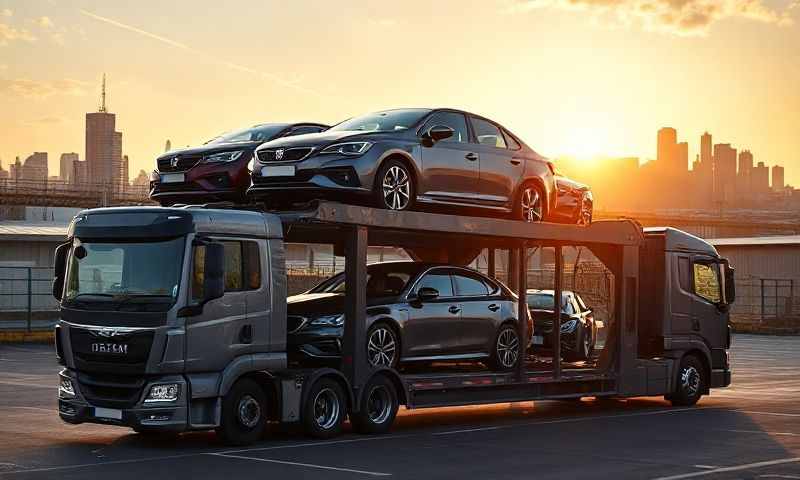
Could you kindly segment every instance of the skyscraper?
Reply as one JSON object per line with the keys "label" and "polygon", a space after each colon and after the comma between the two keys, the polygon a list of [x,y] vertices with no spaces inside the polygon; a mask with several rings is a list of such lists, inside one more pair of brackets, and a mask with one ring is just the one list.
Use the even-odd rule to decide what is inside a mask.
{"label": "skyscraper", "polygon": [[670,127],[662,127],[657,134],[657,157],[656,159],[658,168],[664,171],[675,171],[675,154],[677,139],[677,133],[675,129]]}
{"label": "skyscraper", "polygon": [[744,150],[739,153],[738,160],[738,170],[736,180],[736,187],[737,195],[742,202],[746,204],[750,202],[748,197],[752,190],[751,181],[752,183],[753,155],[749,150]]}
{"label": "skyscraper", "polygon": [[79,156],[78,153],[70,152],[72,153],[62,153],[60,157],[59,166],[59,176],[62,181],[66,182],[70,182],[73,172],[73,163],[79,160]]}
{"label": "skyscraper", "polygon": [[48,178],[48,156],[47,152],[35,152],[31,155],[21,164],[19,179],[25,181],[46,182]]}
{"label": "skyscraper", "polygon": [[765,166],[764,162],[758,162],[757,166],[753,168],[751,178],[751,188],[754,193],[768,193],[770,188],[769,179],[769,167]]}
{"label": "skyscraper", "polygon": [[108,113],[105,102],[106,94],[104,75],[103,80],[100,106],[97,112],[86,114],[86,148],[85,157],[87,162],[89,182],[102,185],[110,185],[113,192],[117,190],[121,184],[122,168],[122,133],[115,131],[116,114]]}
{"label": "skyscraper", "polygon": [[714,147],[714,197],[717,202],[721,202],[727,204],[732,204],[735,196],[737,151],[728,144],[716,144]]}
{"label": "skyscraper", "polygon": [[784,171],[784,167],[775,164],[772,168],[772,190],[776,192],[781,192],[785,189]]}
{"label": "skyscraper", "polygon": [[701,165],[707,165],[707,168],[712,169],[713,160],[712,155],[712,137],[710,133],[706,132],[701,136],[701,140],[700,159]]}
{"label": "skyscraper", "polygon": [[688,168],[688,143],[686,142],[676,143],[673,153],[674,157],[674,168],[676,172],[683,173],[687,172]]}

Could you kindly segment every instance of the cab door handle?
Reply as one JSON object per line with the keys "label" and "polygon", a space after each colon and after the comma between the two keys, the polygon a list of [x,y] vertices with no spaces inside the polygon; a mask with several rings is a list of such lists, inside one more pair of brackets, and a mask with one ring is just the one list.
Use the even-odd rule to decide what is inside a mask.
{"label": "cab door handle", "polygon": [[515,165],[519,165],[521,162],[521,160],[514,158],[513,157],[510,161],[511,164]]}
{"label": "cab door handle", "polygon": [[455,314],[459,313],[461,309],[457,306],[455,305],[449,307],[449,312],[453,314]]}

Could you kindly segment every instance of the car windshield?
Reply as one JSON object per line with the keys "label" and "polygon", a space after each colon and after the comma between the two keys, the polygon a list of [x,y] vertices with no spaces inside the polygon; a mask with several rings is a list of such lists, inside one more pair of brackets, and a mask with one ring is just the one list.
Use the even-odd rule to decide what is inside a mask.
{"label": "car windshield", "polygon": [[[367,274],[367,297],[370,298],[396,296],[400,295],[405,289],[413,274],[409,269],[401,266],[397,268],[369,268]],[[344,272],[333,277],[313,288],[309,293],[328,293],[345,294],[346,286]]]}
{"label": "car windshield", "polygon": [[138,310],[146,306],[148,310],[168,310],[177,297],[185,239],[181,237],[173,240],[149,242],[123,242],[108,243],[75,241],[68,268],[64,303],[78,308],[127,309]]}
{"label": "car windshield", "polygon": [[399,109],[373,113],[368,114],[346,120],[330,128],[329,131],[351,131],[382,132],[406,130],[417,123],[423,117],[432,111],[428,109]]}
{"label": "car windshield", "polygon": [[[554,293],[529,293],[527,296],[527,302],[530,309],[535,310],[554,311]],[[562,294],[562,312],[565,313],[569,312],[568,303],[569,298],[567,294]]]}
{"label": "car windshield", "polygon": [[279,124],[266,124],[258,126],[226,133],[214,138],[206,143],[208,144],[229,143],[264,142],[271,139],[285,129],[287,125]]}

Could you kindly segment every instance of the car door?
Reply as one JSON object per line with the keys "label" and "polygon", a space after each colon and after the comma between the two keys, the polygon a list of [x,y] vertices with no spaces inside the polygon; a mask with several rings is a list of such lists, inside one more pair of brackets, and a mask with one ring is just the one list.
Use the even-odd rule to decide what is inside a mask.
{"label": "car door", "polygon": [[[463,202],[473,202],[478,188],[478,155],[475,150],[476,145],[469,142],[469,131],[464,114],[453,111],[440,111],[432,114],[420,129],[421,143],[421,173],[419,195],[432,200]],[[439,124],[454,129],[453,137],[435,142],[431,142],[422,137],[430,128]]]}
{"label": "car door", "polygon": [[438,268],[427,271],[412,288],[412,297],[423,287],[435,288],[439,293],[439,298],[426,301],[413,300],[409,301],[408,318],[403,330],[402,346],[404,353],[404,357],[425,357],[454,354],[458,349],[458,327],[461,317],[461,306],[454,296],[451,276],[449,270],[444,268]]}
{"label": "car door", "polygon": [[500,299],[493,294],[498,292],[498,288],[494,286],[490,287],[478,274],[464,270],[454,270],[453,279],[455,294],[461,306],[461,319],[459,329],[459,348],[462,353],[489,352],[501,320],[502,305]]}
{"label": "car door", "polygon": [[691,310],[691,328],[693,333],[697,333],[703,338],[712,341],[716,339],[724,339],[727,335],[727,328],[726,313],[719,307],[722,297],[720,274],[720,266],[717,260],[711,257],[703,255],[694,255],[692,259],[692,272],[693,298]]}
{"label": "car door", "polygon": [[[510,204],[515,188],[523,172],[524,165],[521,158],[514,157],[514,150],[510,149],[505,136],[500,127],[489,121],[475,116],[470,116],[470,120],[477,143],[476,147],[479,152],[479,188],[477,194],[477,200],[481,203],[494,206],[502,206]],[[521,146],[509,135],[510,142],[519,150]]]}

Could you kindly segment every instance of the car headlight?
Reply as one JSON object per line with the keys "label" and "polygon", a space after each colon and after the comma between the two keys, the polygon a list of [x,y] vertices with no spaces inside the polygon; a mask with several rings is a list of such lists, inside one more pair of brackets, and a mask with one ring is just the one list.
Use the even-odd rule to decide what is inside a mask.
{"label": "car headlight", "polygon": [[319,154],[338,154],[350,156],[356,156],[361,155],[367,151],[373,144],[372,142],[345,142],[347,143],[342,143],[331,145],[323,149]]}
{"label": "car headlight", "polygon": [[158,182],[160,177],[158,172],[154,170],[155,171],[151,171],[149,178],[149,181],[154,182]]}
{"label": "car headlight", "polygon": [[229,163],[237,160],[243,155],[244,151],[235,151],[223,152],[209,155],[203,157],[202,163]]}
{"label": "car headlight", "polygon": [[145,403],[162,402],[172,402],[177,400],[180,392],[180,385],[176,383],[171,383],[167,384],[158,384],[151,387],[147,397],[144,401]]}
{"label": "car headlight", "polygon": [[573,331],[576,327],[578,321],[573,319],[566,322],[561,325],[561,332],[569,332]]}
{"label": "car headlight", "polygon": [[70,378],[65,376],[60,376],[59,390],[59,398],[75,398],[75,393],[73,384]]}
{"label": "car headlight", "polygon": [[339,327],[344,324],[344,314],[334,315],[319,317],[311,321],[309,325],[318,326],[328,326]]}
{"label": "car headlight", "polygon": [[250,172],[252,172],[254,168],[255,158],[251,158],[247,165],[247,170]]}

